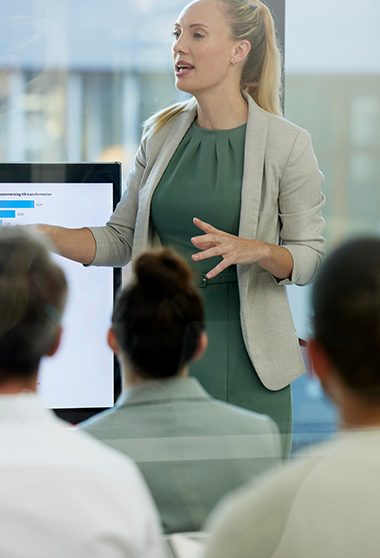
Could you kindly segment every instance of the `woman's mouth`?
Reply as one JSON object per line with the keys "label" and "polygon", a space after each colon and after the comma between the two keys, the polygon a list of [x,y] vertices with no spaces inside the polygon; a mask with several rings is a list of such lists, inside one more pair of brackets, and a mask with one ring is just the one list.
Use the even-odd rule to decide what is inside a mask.
{"label": "woman's mouth", "polygon": [[189,73],[189,72],[195,68],[194,66],[188,63],[181,61],[179,61],[179,62],[175,64],[175,74],[177,77],[181,77]]}

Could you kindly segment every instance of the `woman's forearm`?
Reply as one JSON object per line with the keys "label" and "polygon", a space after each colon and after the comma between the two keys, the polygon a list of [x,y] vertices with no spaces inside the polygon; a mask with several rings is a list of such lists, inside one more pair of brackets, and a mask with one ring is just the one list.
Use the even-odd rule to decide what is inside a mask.
{"label": "woman's forearm", "polygon": [[257,260],[261,267],[266,270],[279,280],[290,279],[293,268],[293,259],[289,250],[284,247],[273,244],[262,242],[262,256]]}
{"label": "woman's forearm", "polygon": [[96,248],[95,240],[89,228],[73,228],[73,229],[57,226],[44,224],[40,224],[35,226],[37,230],[48,237],[52,243],[54,251],[58,254],[69,259],[85,264],[91,263],[95,256]]}

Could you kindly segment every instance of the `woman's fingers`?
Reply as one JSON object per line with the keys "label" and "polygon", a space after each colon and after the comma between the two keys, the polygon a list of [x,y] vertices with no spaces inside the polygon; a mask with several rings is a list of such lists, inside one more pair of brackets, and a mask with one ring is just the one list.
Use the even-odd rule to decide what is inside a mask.
{"label": "woman's fingers", "polygon": [[203,221],[195,217],[192,222],[206,234],[196,236],[191,238],[192,244],[201,251],[192,255],[192,261],[200,261],[219,256],[223,259],[214,268],[207,273],[206,277],[210,279],[216,276],[231,265],[257,262],[258,256],[256,248],[256,241],[241,238],[222,231]]}
{"label": "woman's fingers", "polygon": [[197,218],[194,218],[193,221],[196,226],[202,230],[205,234],[197,236],[192,237],[191,240],[192,244],[201,250],[207,250],[218,245],[224,241],[230,235]]}
{"label": "woman's fingers", "polygon": [[204,234],[204,235],[193,237],[191,239],[192,244],[197,247],[201,249],[208,249],[204,247],[208,245],[211,246],[215,246],[218,240],[218,238],[214,235],[208,234]]}
{"label": "woman's fingers", "polygon": [[230,264],[224,259],[216,266],[206,274],[206,278],[209,279],[211,279],[215,277],[220,273],[230,266]]}
{"label": "woman's fingers", "polygon": [[207,250],[215,246],[216,245],[211,243],[207,243],[200,245],[202,244],[196,245],[194,242],[193,244],[202,251]]}
{"label": "woman's fingers", "polygon": [[219,247],[212,246],[211,248],[205,249],[201,252],[192,255],[193,262],[194,261],[199,261],[204,260],[211,257],[221,256],[222,252]]}
{"label": "woman's fingers", "polygon": [[205,222],[195,217],[193,219],[193,224],[203,231],[207,233],[215,233],[222,232],[220,231],[208,223]]}

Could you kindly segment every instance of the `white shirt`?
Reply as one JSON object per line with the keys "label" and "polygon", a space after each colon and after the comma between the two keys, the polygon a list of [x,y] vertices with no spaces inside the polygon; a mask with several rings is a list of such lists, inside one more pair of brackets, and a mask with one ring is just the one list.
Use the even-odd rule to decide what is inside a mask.
{"label": "white shirt", "polygon": [[284,469],[267,475],[252,486],[246,487],[233,496],[216,511],[210,522],[211,537],[205,558],[379,558],[380,554],[380,429],[364,429],[360,431],[343,433],[334,441],[313,448]]}
{"label": "white shirt", "polygon": [[43,407],[37,396],[31,393],[25,393],[15,396],[0,396],[0,557],[6,558],[162,558],[161,537],[158,517],[150,496],[140,474],[132,461],[89,437],[84,433],[69,427]]}

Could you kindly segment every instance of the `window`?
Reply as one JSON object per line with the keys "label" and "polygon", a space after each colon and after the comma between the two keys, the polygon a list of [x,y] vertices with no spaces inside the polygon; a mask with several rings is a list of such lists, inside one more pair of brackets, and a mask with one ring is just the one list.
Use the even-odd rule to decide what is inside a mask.
{"label": "window", "polygon": [[[129,168],[141,135],[141,122],[158,109],[185,97],[174,89],[170,51],[172,24],[185,2],[181,0],[166,0],[159,3],[153,0],[93,0],[44,0],[40,2],[3,2],[0,7],[1,34],[0,77],[0,156],[2,161],[46,161],[121,160]],[[311,132],[320,167],[326,176],[325,192],[328,200],[325,209],[328,249],[345,237],[357,232],[380,231],[380,190],[377,184],[380,173],[380,37],[378,30],[380,7],[378,0],[362,0],[359,7],[355,0],[321,0],[317,2],[286,0],[285,65],[285,116]],[[294,385],[296,447],[329,435],[335,428],[335,411],[323,396],[317,381],[305,376]],[[289,292],[301,338],[309,333],[308,288],[290,288]]]}
{"label": "window", "polygon": [[[353,234],[380,231],[380,190],[378,184],[380,173],[380,60],[380,37],[378,31],[380,4],[375,0],[365,0],[359,5],[353,0],[322,0],[316,3],[299,0],[286,0],[286,86],[285,107],[286,117],[308,130],[311,134],[316,154],[326,179],[325,190],[327,201],[324,211],[326,222],[327,251],[343,239]],[[294,384],[295,448],[329,436],[336,426],[336,418],[334,409],[324,396],[317,382],[306,375]],[[307,290],[295,287],[290,290],[298,322],[307,328],[309,320]]]}

